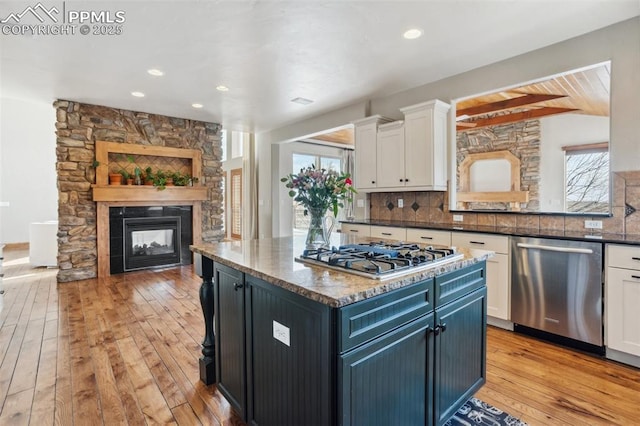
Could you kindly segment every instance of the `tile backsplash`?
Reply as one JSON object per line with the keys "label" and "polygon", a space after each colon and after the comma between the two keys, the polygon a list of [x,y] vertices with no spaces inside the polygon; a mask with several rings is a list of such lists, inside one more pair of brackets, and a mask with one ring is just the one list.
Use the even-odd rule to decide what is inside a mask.
{"label": "tile backsplash", "polygon": [[[541,229],[564,231],[585,231],[584,221],[593,218],[590,216],[569,216],[549,214],[540,215],[517,213],[495,213],[455,212],[456,215],[462,215],[463,222],[454,222],[454,215],[448,208],[448,192],[390,192],[388,193],[371,193],[369,197],[370,205],[370,220],[391,220],[441,224],[456,224],[526,228],[534,230]],[[593,217],[594,220],[602,220],[602,232],[615,233],[640,234],[640,207],[640,171],[612,172],[612,217]],[[403,207],[398,206],[401,199]]]}

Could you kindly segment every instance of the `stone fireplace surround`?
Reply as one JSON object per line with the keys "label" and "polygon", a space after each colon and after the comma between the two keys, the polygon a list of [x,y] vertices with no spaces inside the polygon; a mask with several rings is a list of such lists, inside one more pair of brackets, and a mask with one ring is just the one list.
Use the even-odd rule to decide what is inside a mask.
{"label": "stone fireplace surround", "polygon": [[[222,227],[222,209],[221,126],[216,124],[124,110],[63,100],[54,102],[56,112],[58,200],[58,265],[58,282],[66,282],[98,277],[98,204],[93,200],[92,189],[96,171],[94,167],[96,140],[148,146],[157,146],[200,150],[202,154],[202,164],[200,182],[207,190],[207,199],[197,203],[201,211],[199,223],[193,223],[193,235],[198,234],[203,242],[219,241],[224,237]],[[101,203],[107,210],[103,212],[108,221],[108,207],[129,205],[138,206],[177,204],[174,202],[123,202]],[[180,204],[193,205],[195,201]]]}

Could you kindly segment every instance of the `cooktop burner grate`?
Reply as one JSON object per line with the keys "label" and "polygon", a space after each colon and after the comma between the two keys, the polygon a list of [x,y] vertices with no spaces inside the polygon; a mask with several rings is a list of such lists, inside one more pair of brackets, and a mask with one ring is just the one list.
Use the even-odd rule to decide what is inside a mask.
{"label": "cooktop burner grate", "polygon": [[458,253],[452,248],[437,248],[410,243],[403,243],[376,242],[367,244],[355,244],[343,245],[338,248],[307,250],[296,260],[305,263],[313,264],[377,279],[385,279],[416,272],[460,259],[464,256]]}

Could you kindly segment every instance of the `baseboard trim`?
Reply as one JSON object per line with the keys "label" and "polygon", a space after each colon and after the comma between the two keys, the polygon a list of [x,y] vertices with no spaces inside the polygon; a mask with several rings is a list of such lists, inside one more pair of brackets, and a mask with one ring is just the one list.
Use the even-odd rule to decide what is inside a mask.
{"label": "baseboard trim", "polygon": [[513,322],[506,320],[489,316],[487,316],[487,324],[493,326],[507,330],[512,331],[514,330]]}
{"label": "baseboard trim", "polygon": [[625,364],[640,368],[640,357],[630,354],[615,350],[614,349],[606,348],[606,358]]}
{"label": "baseboard trim", "polygon": [[29,243],[27,242],[19,242],[17,243],[4,243],[4,250],[28,250],[29,248]]}

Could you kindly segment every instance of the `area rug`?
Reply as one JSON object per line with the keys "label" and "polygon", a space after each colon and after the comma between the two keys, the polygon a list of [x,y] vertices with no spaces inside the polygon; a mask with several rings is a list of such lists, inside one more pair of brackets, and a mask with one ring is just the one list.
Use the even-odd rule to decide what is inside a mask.
{"label": "area rug", "polygon": [[461,425],[466,426],[478,425],[487,426],[527,426],[527,424],[495,407],[476,398],[472,398],[460,408],[453,417],[446,422],[444,426],[457,426]]}

